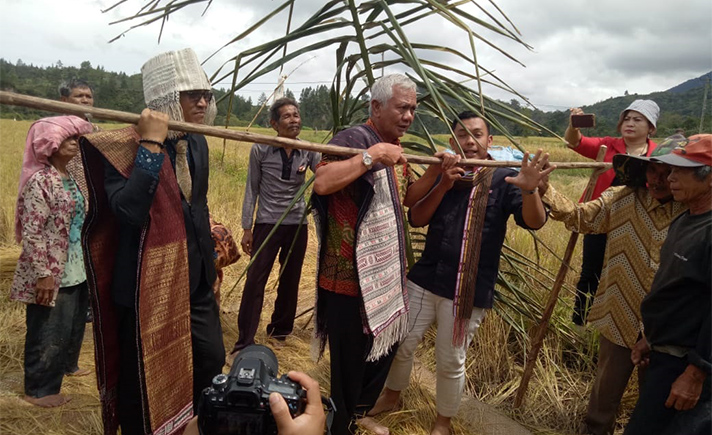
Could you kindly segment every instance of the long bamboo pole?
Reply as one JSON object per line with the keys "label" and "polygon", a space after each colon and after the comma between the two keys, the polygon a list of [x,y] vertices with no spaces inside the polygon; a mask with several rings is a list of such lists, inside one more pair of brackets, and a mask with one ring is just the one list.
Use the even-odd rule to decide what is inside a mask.
{"label": "long bamboo pole", "polygon": [[[545,337],[548,330],[549,322],[568,271],[570,267],[570,261],[578,239],[579,233],[572,231],[558,273],[556,277],[541,319],[535,330],[530,350],[527,355],[524,371],[517,392],[514,403],[514,407],[517,408],[521,405],[529,383],[537,359]],[[590,200],[597,180],[599,176],[603,171],[599,169],[594,171],[591,175],[584,193],[584,202]],[[602,161],[605,155],[607,148],[606,146],[601,146],[596,159],[598,162]]]}
{"label": "long bamboo pole", "polygon": [[[237,131],[219,127],[175,121],[169,121],[169,129],[188,133],[192,133],[250,143],[260,143],[278,147],[287,147],[305,150],[315,151],[327,154],[346,156],[360,154],[364,151],[331,145],[314,143],[311,142]],[[79,105],[35,97],[4,91],[0,91],[0,104],[27,107],[51,112],[74,115],[82,117],[89,115],[93,118],[110,121],[132,124],[137,124],[140,116],[138,114]],[[462,159],[458,165],[463,166],[518,167],[522,163],[518,161],[501,161],[470,159]],[[606,169],[610,168],[610,163],[588,162],[551,162],[559,169],[601,168]],[[440,159],[428,156],[405,154],[408,162],[420,164],[440,164]]]}

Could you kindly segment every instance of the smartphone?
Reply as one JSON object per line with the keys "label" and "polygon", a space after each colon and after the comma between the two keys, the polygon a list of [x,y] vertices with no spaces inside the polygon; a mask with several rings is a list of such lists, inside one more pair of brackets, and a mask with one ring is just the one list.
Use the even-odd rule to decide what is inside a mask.
{"label": "smartphone", "polygon": [[579,115],[571,115],[571,123],[574,128],[590,128],[595,127],[595,114],[581,114]]}

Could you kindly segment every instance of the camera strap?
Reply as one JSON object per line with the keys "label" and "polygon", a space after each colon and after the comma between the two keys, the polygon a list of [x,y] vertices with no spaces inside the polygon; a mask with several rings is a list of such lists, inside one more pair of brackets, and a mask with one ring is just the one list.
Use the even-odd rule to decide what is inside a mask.
{"label": "camera strap", "polygon": [[322,402],[327,412],[326,419],[326,435],[332,435],[332,426],[334,418],[334,415],[336,411],[336,407],[331,397],[327,398],[322,396]]}

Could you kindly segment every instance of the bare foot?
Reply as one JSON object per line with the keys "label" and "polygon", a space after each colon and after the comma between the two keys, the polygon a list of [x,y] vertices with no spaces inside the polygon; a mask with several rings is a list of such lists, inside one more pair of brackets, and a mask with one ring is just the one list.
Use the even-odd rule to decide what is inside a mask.
{"label": "bare foot", "polygon": [[364,418],[357,419],[356,422],[359,427],[371,432],[377,435],[389,435],[389,429],[385,426],[384,426],[379,423],[374,419],[370,417],[362,417]]}
{"label": "bare foot", "polygon": [[30,396],[24,396],[24,400],[34,405],[45,408],[48,408],[61,406],[69,402],[72,398],[59,394],[55,394],[39,398],[35,398]]}
{"label": "bare foot", "polygon": [[442,415],[438,414],[434,423],[431,429],[430,435],[448,435],[452,434],[450,422],[450,418],[441,416]]}
{"label": "bare foot", "polygon": [[398,404],[399,399],[400,395],[400,391],[395,391],[388,388],[384,388],[373,407],[368,411],[367,416],[375,416],[381,413],[385,412],[389,412],[395,410]]}
{"label": "bare foot", "polygon": [[229,367],[231,367],[239,351],[236,351],[229,354],[226,359],[226,365]]}
{"label": "bare foot", "polygon": [[281,349],[285,347],[286,341],[286,337],[282,336],[270,336],[269,339],[269,345],[274,349]]}
{"label": "bare foot", "polygon": [[71,373],[67,373],[67,376],[78,377],[89,375],[92,371],[88,369],[84,369],[78,368],[77,370]]}

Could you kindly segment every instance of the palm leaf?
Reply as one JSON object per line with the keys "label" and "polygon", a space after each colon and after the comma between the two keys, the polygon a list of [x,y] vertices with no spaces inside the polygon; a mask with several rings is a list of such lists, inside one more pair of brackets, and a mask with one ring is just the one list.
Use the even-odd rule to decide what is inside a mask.
{"label": "palm leaf", "polygon": [[[233,94],[258,79],[283,68],[285,64],[312,56],[318,51],[333,50],[336,68],[329,93],[334,132],[361,122],[366,105],[363,98],[374,81],[379,68],[404,72],[415,81],[420,90],[418,116],[431,116],[447,124],[460,110],[469,109],[482,115],[517,147],[521,147],[504,126],[505,120],[531,130],[556,136],[544,126],[503,103],[485,95],[483,86],[492,86],[509,93],[515,98],[526,99],[477,59],[478,49],[483,44],[511,62],[522,64],[501,43],[515,43],[526,51],[532,48],[521,39],[518,29],[492,1],[495,12],[490,12],[474,1],[410,0],[331,0],[319,7],[302,22],[287,30],[283,36],[235,53],[212,74],[213,82],[230,78],[231,84],[228,94]],[[502,270],[498,278],[497,311],[517,331],[525,337],[527,324],[536,321],[542,310],[541,302],[535,296],[552,283],[552,273],[539,265],[538,260],[531,260],[505,247],[502,256]],[[150,0],[148,4],[132,16],[117,21],[121,23],[139,22],[130,28],[161,22],[164,26],[169,15],[206,0]],[[437,20],[438,25],[459,32],[466,48],[460,49],[439,46],[418,39],[425,20]],[[245,41],[248,36],[263,29],[274,27],[274,21],[295,1],[287,0],[218,48],[211,56]],[[432,137],[419,118],[417,124],[423,128],[413,132],[423,143],[403,143],[413,152],[430,154],[448,145]],[[415,260],[422,252],[424,237],[421,230],[409,229],[409,260]],[[539,248],[552,251],[534,235],[538,257]],[[472,3],[479,10],[476,14],[467,9]],[[297,196],[303,196],[311,179]]]}

